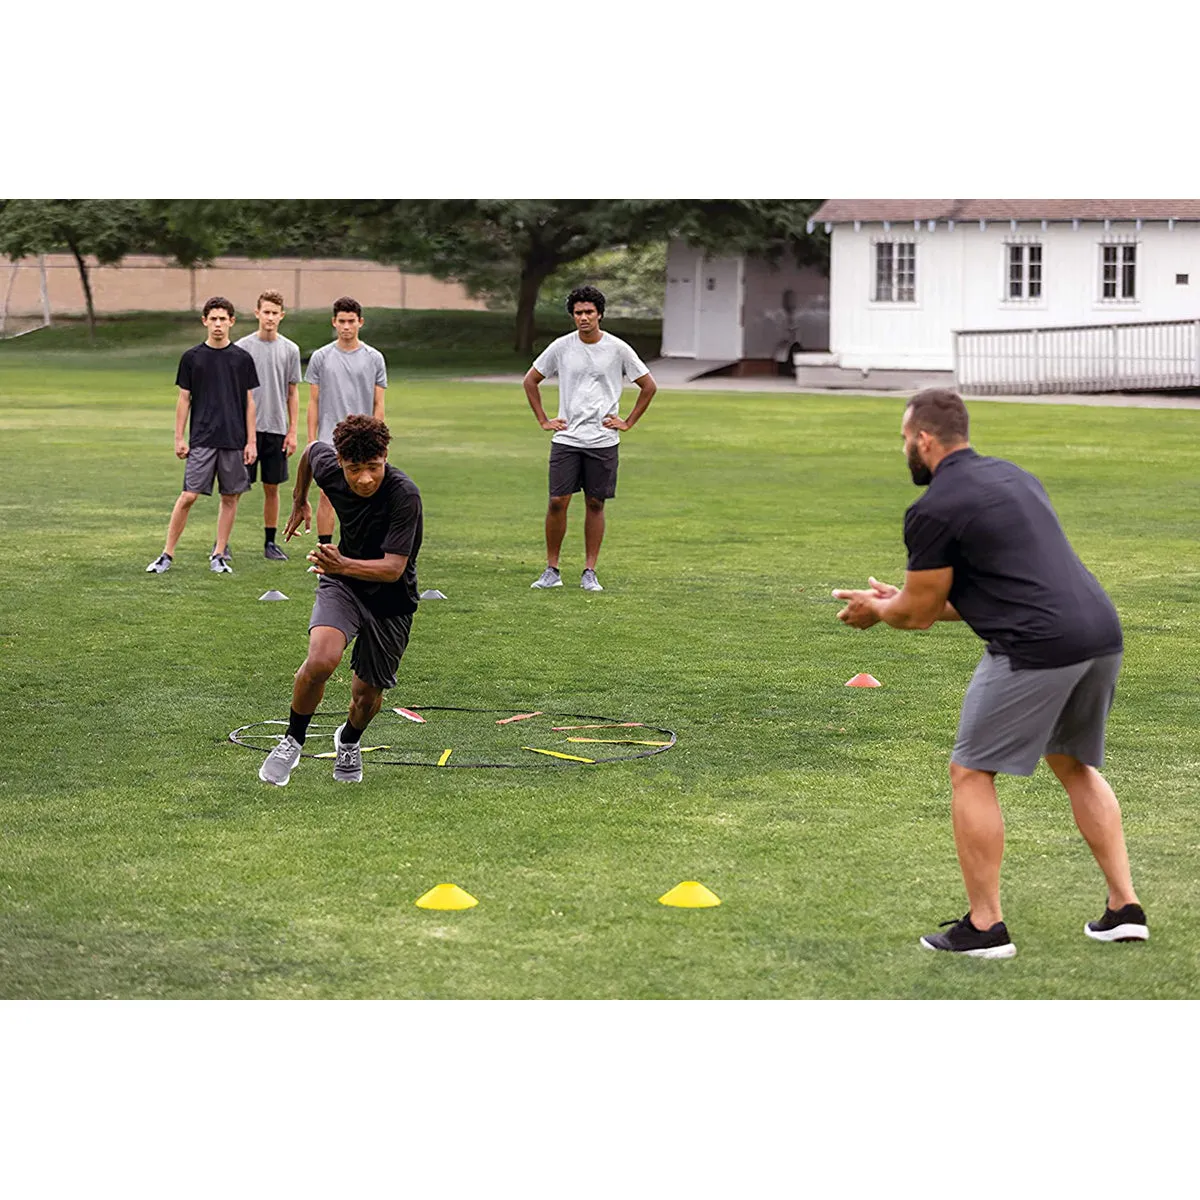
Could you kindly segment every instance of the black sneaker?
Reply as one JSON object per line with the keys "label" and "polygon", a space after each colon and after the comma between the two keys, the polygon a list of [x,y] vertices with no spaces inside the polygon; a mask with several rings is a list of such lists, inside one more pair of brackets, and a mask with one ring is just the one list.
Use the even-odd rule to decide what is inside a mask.
{"label": "black sneaker", "polygon": [[1139,904],[1128,904],[1116,911],[1106,908],[1104,915],[1100,920],[1086,923],[1083,930],[1087,936],[1096,940],[1107,942],[1147,941],[1149,937],[1148,925],[1144,911]]}
{"label": "black sneaker", "polygon": [[971,923],[969,913],[956,922],[944,922],[939,928],[950,927],[948,933],[936,933],[923,936],[920,940],[921,946],[926,949],[946,951],[982,958],[1010,958],[1016,955],[1016,949],[1003,922],[998,922],[985,931],[979,931]]}
{"label": "black sneaker", "polygon": [[264,547],[264,558],[272,560],[287,561],[289,557],[273,542],[267,542]]}

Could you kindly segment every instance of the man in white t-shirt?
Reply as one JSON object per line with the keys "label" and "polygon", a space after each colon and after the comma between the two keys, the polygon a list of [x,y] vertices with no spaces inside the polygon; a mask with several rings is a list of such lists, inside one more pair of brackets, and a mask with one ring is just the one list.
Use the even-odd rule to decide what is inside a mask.
{"label": "man in white t-shirt", "polygon": [[[628,344],[599,328],[605,309],[605,296],[591,286],[572,290],[565,307],[576,323],[576,332],[556,339],[542,352],[524,378],[525,393],[534,414],[544,430],[553,431],[549,468],[549,505],[545,523],[547,566],[532,588],[562,587],[559,561],[571,496],[582,489],[585,496],[585,562],[580,587],[590,591],[603,591],[594,573],[605,528],[605,500],[615,496],[618,461],[619,432],[632,428],[643,415],[657,389],[650,372]],[[546,418],[538,384],[556,374],[559,379],[559,411],[555,420]],[[627,419],[619,417],[619,402],[625,377],[639,386],[639,396]]]}

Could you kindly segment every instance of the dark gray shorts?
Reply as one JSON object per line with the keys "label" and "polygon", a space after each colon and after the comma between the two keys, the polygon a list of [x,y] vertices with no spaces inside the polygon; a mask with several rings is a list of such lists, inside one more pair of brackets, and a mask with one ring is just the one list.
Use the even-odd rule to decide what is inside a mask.
{"label": "dark gray shorts", "polygon": [[598,499],[615,498],[618,463],[618,445],[599,447],[575,447],[552,442],[549,463],[549,495],[554,496],[566,496],[581,490],[588,496]]}
{"label": "dark gray shorts", "polygon": [[214,478],[218,481],[220,495],[241,494],[250,489],[250,480],[243,458],[243,450],[211,448],[213,447],[189,446],[189,451],[185,464],[183,491],[206,495],[211,495]]}
{"label": "dark gray shorts", "polygon": [[1013,670],[1009,657],[985,653],[973,676],[964,699],[952,761],[968,769],[1024,776],[1031,775],[1044,754],[1068,755],[1096,768],[1103,764],[1106,721],[1113,702],[1122,655],[1117,653],[1058,668]]}
{"label": "dark gray shorts", "polygon": [[353,646],[351,664],[353,672],[370,686],[386,689],[396,686],[396,672],[409,640],[413,614],[382,617],[373,615],[360,598],[344,580],[331,576],[320,577],[309,627],[327,626],[339,629]]}

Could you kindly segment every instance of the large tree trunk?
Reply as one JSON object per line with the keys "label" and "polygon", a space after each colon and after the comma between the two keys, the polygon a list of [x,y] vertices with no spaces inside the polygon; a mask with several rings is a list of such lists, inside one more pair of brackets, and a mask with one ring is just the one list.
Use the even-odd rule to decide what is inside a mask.
{"label": "large tree trunk", "polygon": [[86,262],[77,245],[73,239],[67,238],[67,244],[75,259],[81,280],[85,296],[89,325],[89,338],[94,342],[95,334],[95,314],[93,296]]}
{"label": "large tree trunk", "polygon": [[514,349],[527,355],[532,353],[535,329],[535,309],[541,286],[552,270],[552,265],[539,262],[535,264],[526,263],[523,267],[520,280],[516,321],[516,335]]}

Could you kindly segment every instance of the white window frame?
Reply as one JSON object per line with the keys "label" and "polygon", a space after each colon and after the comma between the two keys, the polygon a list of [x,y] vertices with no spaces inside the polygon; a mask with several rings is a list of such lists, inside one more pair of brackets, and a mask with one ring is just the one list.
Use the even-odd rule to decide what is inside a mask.
{"label": "white window frame", "polygon": [[[917,239],[903,236],[883,235],[871,241],[871,278],[869,302],[874,305],[891,305],[915,306],[918,300],[917,291]],[[889,247],[889,270],[886,296],[880,294],[881,283],[880,266],[882,250],[885,246]],[[907,284],[898,281],[902,278],[900,268],[903,258],[908,258]]]}
{"label": "white window frame", "polygon": [[[1043,242],[1036,238],[1009,238],[1004,242],[1002,292],[1003,304],[1025,307],[1044,308],[1046,304],[1045,297],[1045,247]],[[1019,288],[1018,294],[1013,294],[1013,283]]]}
{"label": "white window frame", "polygon": [[[1105,307],[1117,306],[1134,307],[1140,305],[1138,251],[1140,243],[1136,238],[1108,238],[1099,243],[1098,266],[1099,270],[1098,305]],[[1132,291],[1126,291],[1127,270],[1132,270]],[[1105,289],[1111,284],[1114,295],[1105,295]]]}

